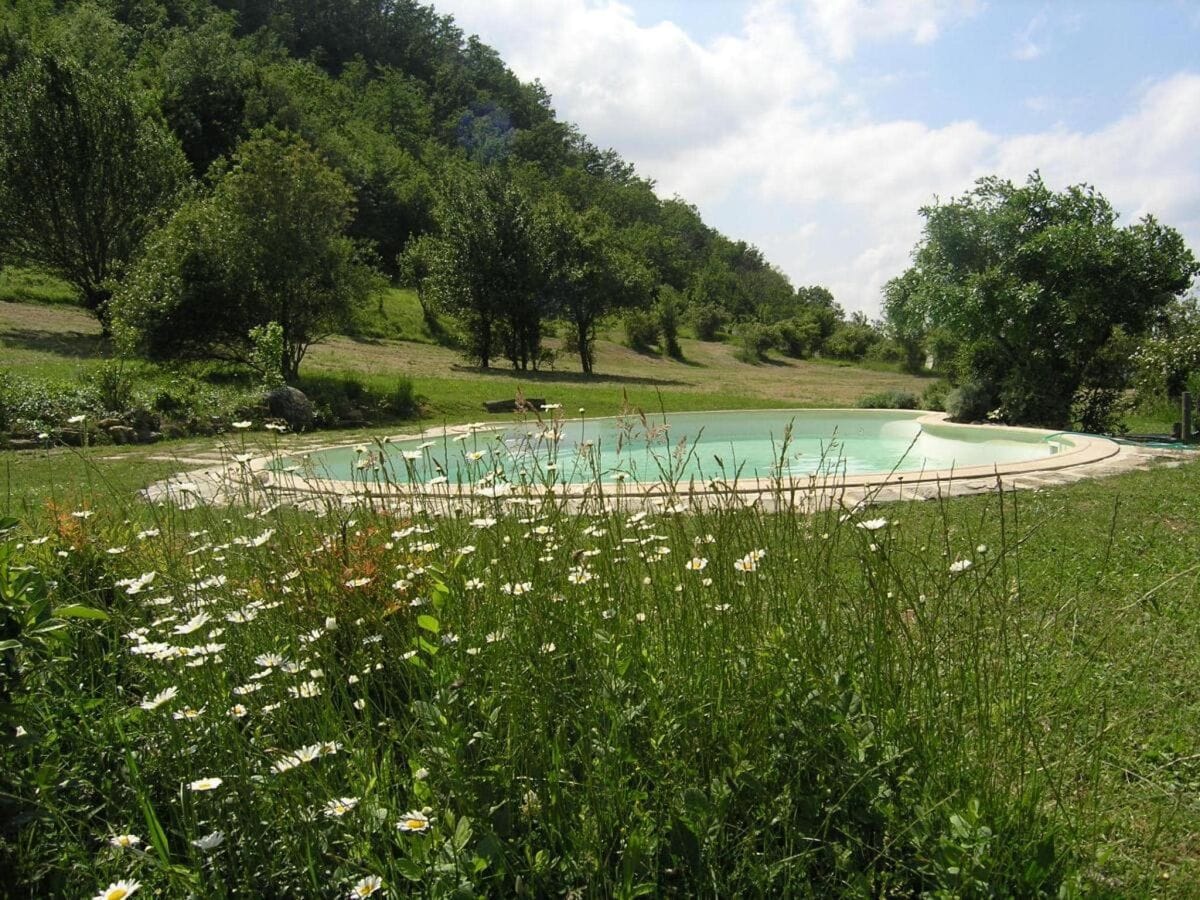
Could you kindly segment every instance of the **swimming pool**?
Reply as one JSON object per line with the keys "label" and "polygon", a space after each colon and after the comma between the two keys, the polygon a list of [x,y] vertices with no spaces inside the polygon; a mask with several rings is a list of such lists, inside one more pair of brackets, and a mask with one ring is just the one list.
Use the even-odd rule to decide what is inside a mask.
{"label": "swimming pool", "polygon": [[941,414],[893,410],[759,410],[749,411],[672,413],[665,416],[554,420],[547,417],[505,424],[481,423],[447,429],[437,436],[425,435],[329,449],[273,461],[271,470],[342,483],[381,483],[415,486],[563,485],[752,482],[767,479],[830,478],[920,473],[984,473],[1015,465],[1022,468],[1073,454],[1093,439],[1029,429],[949,424]]}

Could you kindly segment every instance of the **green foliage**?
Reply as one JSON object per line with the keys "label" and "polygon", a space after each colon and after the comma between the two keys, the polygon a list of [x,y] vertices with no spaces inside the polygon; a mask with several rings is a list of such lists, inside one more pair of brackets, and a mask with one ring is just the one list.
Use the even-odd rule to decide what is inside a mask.
{"label": "green foliage", "polygon": [[549,300],[540,290],[542,271],[538,226],[532,202],[527,192],[500,169],[475,170],[463,168],[443,183],[437,213],[439,231],[435,243],[423,250],[429,266],[428,289],[437,307],[458,317],[467,333],[467,354],[486,369],[501,350],[516,369],[527,369],[537,363],[541,346],[541,329]]}
{"label": "green foliage", "polygon": [[0,92],[0,247],[6,258],[45,267],[78,288],[86,305],[108,327],[108,305],[115,279],[121,275],[146,234],[177,201],[186,179],[186,164],[173,137],[155,118],[142,112],[120,74],[93,72],[65,59],[33,55],[4,80]]}
{"label": "green foliage", "polygon": [[1200,296],[1190,294],[1170,306],[1156,331],[1144,338],[1130,356],[1134,372],[1133,379],[1138,401],[1146,407],[1167,400],[1177,401],[1195,375],[1200,374]]}
{"label": "green foliage", "polygon": [[820,345],[821,337],[820,326],[813,318],[805,316],[782,320],[775,325],[775,347],[791,358],[802,359],[810,357]]}
{"label": "green foliage", "polygon": [[250,329],[249,336],[251,346],[249,363],[261,374],[263,387],[268,391],[281,386],[285,383],[282,374],[285,355],[285,341],[283,328],[278,322],[272,321],[262,325],[257,325]]}
{"label": "green foliage", "polygon": [[674,359],[683,359],[682,348],[679,343],[679,331],[683,300],[678,291],[668,285],[663,285],[659,290],[655,310],[660,338],[664,354]]}
{"label": "green foliage", "polygon": [[633,309],[626,312],[622,318],[626,346],[640,353],[653,353],[660,340],[660,324],[656,317],[646,310]]}
{"label": "green foliage", "polygon": [[771,327],[755,321],[748,321],[739,325],[736,333],[738,346],[736,353],[737,358],[743,362],[754,364],[764,361],[777,341],[775,331]]}
{"label": "green foliage", "polygon": [[913,344],[933,329],[947,329],[960,344],[952,376],[959,382],[972,381],[993,398],[1004,420],[1063,428],[1071,419],[1071,404],[1080,388],[1121,389],[1112,366],[1098,372],[1092,363],[1118,329],[1133,337],[1144,333],[1173,297],[1185,291],[1200,268],[1178,233],[1149,217],[1123,229],[1116,228],[1116,214],[1108,202],[1091,187],[1075,186],[1057,194],[1050,191],[1035,172],[1022,188],[994,177],[980,180],[973,191],[947,204],[924,208],[925,230],[913,268],[887,286],[884,311],[896,336]]}
{"label": "green foliage", "polygon": [[832,358],[845,360],[856,361],[864,359],[874,347],[882,341],[882,337],[877,329],[867,323],[864,317],[859,317],[838,325],[823,344],[823,352]]}
{"label": "green foliage", "polygon": [[943,407],[953,420],[962,422],[985,421],[994,409],[995,397],[987,387],[974,382],[965,382],[946,393],[943,402]]}
{"label": "green foliage", "polygon": [[698,340],[706,341],[716,341],[721,339],[721,333],[727,322],[727,318],[721,307],[711,302],[705,302],[692,306],[690,318]]}
{"label": "green foliage", "polygon": [[252,349],[250,330],[274,321],[282,326],[284,346],[278,369],[285,380],[294,380],[310,344],[350,325],[355,311],[381,285],[355,245],[345,235],[351,212],[352,195],[346,183],[301,140],[284,134],[264,133],[242,144],[232,167],[219,179],[211,195],[189,202],[154,236],[113,303],[122,345],[158,358],[205,357],[247,359]]}
{"label": "green foliage", "polygon": [[946,398],[953,389],[952,385],[946,379],[939,379],[927,385],[922,394],[920,401],[919,408],[934,411],[946,411]]}
{"label": "green foliage", "polygon": [[866,409],[919,409],[924,408],[923,401],[918,399],[916,395],[911,392],[905,391],[891,390],[866,395],[858,400],[856,407]]}

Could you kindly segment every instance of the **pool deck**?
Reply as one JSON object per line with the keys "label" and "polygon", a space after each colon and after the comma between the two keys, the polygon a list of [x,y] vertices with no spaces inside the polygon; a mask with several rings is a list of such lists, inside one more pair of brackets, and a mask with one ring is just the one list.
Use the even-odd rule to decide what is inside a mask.
{"label": "pool deck", "polygon": [[[388,483],[381,479],[353,482],[273,469],[279,458],[355,445],[318,443],[295,437],[276,453],[252,456],[237,455],[232,448],[221,448],[200,468],[185,471],[150,486],[143,493],[150,502],[183,505],[244,505],[256,507],[282,503],[315,510],[338,504],[365,502],[402,512],[450,514],[554,503],[582,512],[607,508],[688,510],[717,507],[752,507],[808,511],[829,506],[861,507],[868,504],[933,499],[981,494],[1003,490],[1035,490],[1147,468],[1161,461],[1194,458],[1191,452],[1118,443],[1107,438],[1070,434],[1071,449],[1046,458],[1023,462],[952,470],[832,476],[805,476],[767,479],[749,478],[731,482],[563,484],[530,487],[455,485],[411,485]],[[436,439],[481,430],[479,425],[461,425],[390,437],[386,440]],[[918,421],[950,428],[963,427],[947,422],[945,414],[931,413]],[[1042,430],[1047,437],[1063,433]],[[504,427],[490,422],[488,428]]]}

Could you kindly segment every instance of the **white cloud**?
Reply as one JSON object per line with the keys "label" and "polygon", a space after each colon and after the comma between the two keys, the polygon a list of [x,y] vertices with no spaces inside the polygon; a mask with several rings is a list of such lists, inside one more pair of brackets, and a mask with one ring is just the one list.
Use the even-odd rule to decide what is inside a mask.
{"label": "white cloud", "polygon": [[1047,47],[1041,36],[1045,31],[1047,26],[1047,14],[1043,11],[1035,15],[1017,37],[1016,44],[1012,54],[1013,58],[1022,61],[1031,61],[1043,55]]}
{"label": "white cloud", "polygon": [[1108,126],[1087,132],[1059,128],[1016,135],[997,134],[971,119],[936,125],[869,115],[839,79],[836,68],[806,41],[812,16],[824,17],[818,33],[835,57],[870,39],[927,40],[976,5],[936,0],[886,0],[869,6],[861,0],[808,0],[804,7],[769,1],[751,6],[737,31],[702,45],[670,22],[640,28],[628,7],[606,0],[453,0],[447,7],[467,30],[480,32],[523,78],[541,77],[563,118],[577,122],[596,144],[614,147],[668,196],[676,192],[698,205],[706,220],[732,237],[754,242],[798,284],[827,284],[847,309],[877,313],[882,284],[905,268],[921,229],[920,206],[965,192],[979,176],[994,173],[1020,182],[1036,168],[1056,190],[1081,181],[1092,183],[1130,220],[1150,211],[1182,230],[1192,246],[1200,250],[1200,173],[1195,148],[1200,145],[1200,75],[1184,73],[1146,86]]}
{"label": "white cloud", "polygon": [[982,5],[976,0],[866,0],[804,0],[808,22],[820,36],[824,46],[835,59],[842,60],[850,58],[859,44],[901,37],[918,44],[928,44],[935,40],[947,25],[977,13]]}

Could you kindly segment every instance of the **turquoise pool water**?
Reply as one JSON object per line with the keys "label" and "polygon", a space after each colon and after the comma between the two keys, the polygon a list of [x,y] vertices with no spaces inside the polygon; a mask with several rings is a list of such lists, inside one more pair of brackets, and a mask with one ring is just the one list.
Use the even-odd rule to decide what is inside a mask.
{"label": "turquoise pool water", "polygon": [[826,476],[961,469],[1044,459],[1071,447],[1069,437],[1008,428],[947,426],[939,423],[918,423],[924,412],[854,410],[838,411],[775,410],[670,414],[651,419],[611,418],[477,425],[460,434],[430,439],[411,439],[339,448],[278,460],[272,467],[343,481],[450,484],[631,482],[706,481],[817,475]]}

